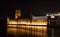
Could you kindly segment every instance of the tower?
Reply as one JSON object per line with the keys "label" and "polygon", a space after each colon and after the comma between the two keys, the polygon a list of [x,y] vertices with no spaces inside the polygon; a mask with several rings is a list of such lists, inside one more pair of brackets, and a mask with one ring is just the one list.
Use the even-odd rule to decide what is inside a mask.
{"label": "tower", "polygon": [[20,10],[16,10],[15,13],[15,19],[18,19],[16,18],[21,17],[21,11]]}

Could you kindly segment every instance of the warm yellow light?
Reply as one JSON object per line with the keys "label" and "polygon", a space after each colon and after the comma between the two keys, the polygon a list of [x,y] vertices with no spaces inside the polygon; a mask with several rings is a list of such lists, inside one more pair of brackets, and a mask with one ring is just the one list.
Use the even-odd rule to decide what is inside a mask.
{"label": "warm yellow light", "polygon": [[17,25],[7,25],[7,27],[17,27]]}
{"label": "warm yellow light", "polygon": [[16,22],[14,21],[9,21],[8,24],[18,24],[16,20]]}
{"label": "warm yellow light", "polygon": [[45,20],[44,22],[43,20],[39,21],[31,21],[33,22],[27,21],[29,22],[25,21],[12,21],[14,20],[10,21],[9,20],[8,24],[21,24],[32,25],[47,25],[47,21]]}

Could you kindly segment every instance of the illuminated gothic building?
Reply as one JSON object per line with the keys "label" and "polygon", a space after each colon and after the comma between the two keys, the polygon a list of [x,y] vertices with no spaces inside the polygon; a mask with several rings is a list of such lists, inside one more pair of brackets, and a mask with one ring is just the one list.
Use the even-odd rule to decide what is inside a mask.
{"label": "illuminated gothic building", "polygon": [[[20,10],[16,10],[15,13],[15,19],[9,19],[11,18],[7,17],[7,34],[10,35],[14,35],[15,37],[19,36],[17,37],[23,36],[21,37],[25,36],[24,37],[26,36],[30,37],[28,35],[33,36],[42,36],[40,37],[45,36],[46,37],[47,35],[47,26],[46,28],[47,22],[47,17],[45,16],[41,17],[43,16],[38,17],[32,16],[31,15],[31,19],[20,19],[21,17],[21,11]],[[44,34],[43,32],[44,30]],[[26,33],[27,35],[25,35]],[[40,27],[40,25],[41,25],[41,26]],[[42,27],[42,25],[43,25],[43,26]],[[20,30],[20,28],[21,28],[21,29]],[[42,30],[39,30],[40,29]],[[42,35],[42,33],[43,33],[43,34]]]}
{"label": "illuminated gothic building", "polygon": [[[26,37],[30,37],[30,36],[33,37],[34,35],[35,37],[49,37],[48,35],[50,35],[50,37],[52,37],[53,35],[50,35],[51,34],[51,31],[53,32],[53,29],[52,30],[50,28],[47,28],[47,26],[55,26],[54,23],[56,24],[56,26],[60,24],[60,19],[59,18],[60,18],[60,14],[58,13],[57,14],[46,14],[46,16],[38,16],[37,18],[36,16],[31,16],[31,19],[20,19],[21,18],[21,11],[20,10],[17,10],[15,11],[15,19],[11,19],[9,17],[7,17],[7,33],[8,35],[12,35],[12,36],[10,36],[11,37],[14,36],[14,37],[25,37],[26,36]],[[50,32],[50,33],[49,32]],[[53,33],[52,34],[53,34]],[[9,37],[9,36],[8,37]]]}
{"label": "illuminated gothic building", "polygon": [[[31,20],[30,19],[20,19],[21,18],[21,11],[20,10],[17,10],[15,11],[15,19],[14,20],[11,19],[10,21],[10,18],[7,18],[7,22],[8,24],[12,24],[13,21],[15,22],[14,24],[16,23],[17,24],[17,21],[18,21],[18,24],[31,24],[31,25],[35,25],[36,24],[36,25],[39,25],[40,24],[40,25],[47,25],[47,17],[46,16],[43,16],[44,17],[40,16],[40,17],[31,16],[32,19]],[[11,21],[11,22],[10,22]]]}

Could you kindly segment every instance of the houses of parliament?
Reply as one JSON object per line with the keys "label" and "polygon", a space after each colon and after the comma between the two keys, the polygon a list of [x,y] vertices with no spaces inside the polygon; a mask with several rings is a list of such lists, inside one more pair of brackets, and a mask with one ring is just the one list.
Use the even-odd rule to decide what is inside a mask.
{"label": "houses of parliament", "polygon": [[[50,13],[48,14],[47,12],[46,16],[33,16],[31,13],[31,18],[29,19],[23,18],[25,19],[20,19],[21,17],[21,11],[20,10],[16,10],[15,13],[15,19],[9,19],[11,18],[7,17],[7,36],[10,37],[14,36],[15,37],[53,37],[59,36],[55,34],[56,29],[55,29],[51,27],[56,27],[60,26],[59,23],[60,25],[60,13],[59,12],[57,13],[52,13],[54,14]],[[56,33],[57,33],[57,32],[56,31]],[[55,36],[55,35],[56,35],[57,36]]]}

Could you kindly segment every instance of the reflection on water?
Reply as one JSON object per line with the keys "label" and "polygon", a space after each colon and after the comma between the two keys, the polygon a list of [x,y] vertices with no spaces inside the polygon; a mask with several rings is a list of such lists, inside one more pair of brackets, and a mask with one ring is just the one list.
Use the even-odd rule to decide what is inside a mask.
{"label": "reflection on water", "polygon": [[[7,28],[7,33],[10,34],[14,35],[14,37],[47,37],[47,27],[45,26],[24,26],[18,25],[18,29],[17,26],[12,26],[15,28]],[[8,37],[9,37],[9,36],[8,35]]]}

